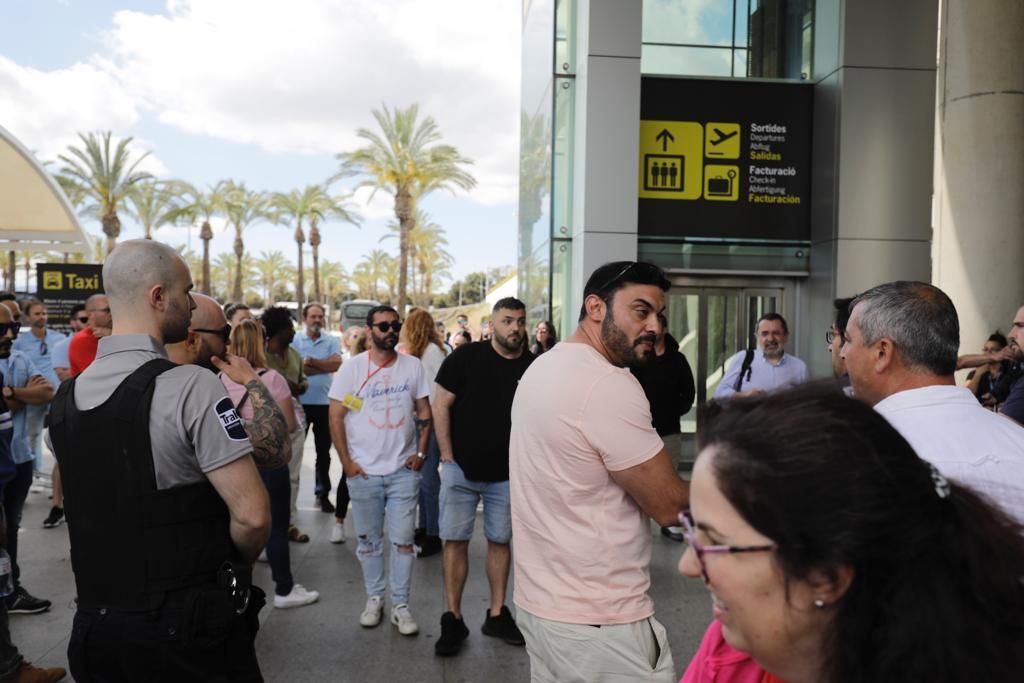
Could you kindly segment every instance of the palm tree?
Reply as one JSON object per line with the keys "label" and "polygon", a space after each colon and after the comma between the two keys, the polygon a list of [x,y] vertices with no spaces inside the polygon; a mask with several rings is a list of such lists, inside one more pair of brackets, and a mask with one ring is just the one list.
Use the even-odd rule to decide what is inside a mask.
{"label": "palm tree", "polygon": [[[228,293],[232,291],[235,286],[239,271],[237,258],[233,252],[223,252],[217,256],[212,265],[211,270],[214,294],[210,295],[223,300],[228,300]],[[241,271],[242,279],[241,286],[242,296],[237,298],[231,297],[232,301],[245,302],[250,298],[259,297],[260,278],[251,255],[246,252],[241,260]]]}
{"label": "palm tree", "polygon": [[139,163],[148,156],[148,151],[132,162],[128,147],[134,138],[124,138],[111,150],[112,132],[106,131],[98,136],[94,133],[79,134],[83,147],[69,146],[66,154],[58,155],[58,159],[65,165],[59,170],[66,183],[76,185],[91,203],[85,207],[84,213],[100,218],[103,232],[107,238],[107,253],[113,250],[120,234],[121,225],[118,210],[133,186],[152,177],[149,173],[137,170]]}
{"label": "palm tree", "polygon": [[241,302],[243,298],[243,259],[245,251],[242,235],[246,227],[258,220],[268,218],[267,205],[267,198],[263,193],[247,189],[244,184],[227,181],[221,189],[225,197],[224,210],[229,223],[235,229],[235,237],[233,245],[233,250],[236,260],[235,277],[231,296],[231,300],[235,302]]}
{"label": "palm tree", "polygon": [[263,288],[265,306],[272,306],[274,302],[274,293],[280,286],[292,277],[294,268],[281,251],[275,250],[270,252],[262,251],[254,264]]}
{"label": "palm tree", "polygon": [[351,277],[352,284],[356,291],[359,298],[378,300],[377,289],[378,278],[372,272],[368,263],[364,261],[356,265]]}
{"label": "palm tree", "polygon": [[202,261],[195,251],[183,244],[174,247],[179,253],[181,257],[189,267],[190,272],[194,274],[200,270],[202,266]]}
{"label": "palm tree", "polygon": [[400,277],[400,260],[386,254],[382,267],[381,275],[388,293],[386,303],[393,305],[393,302],[397,299],[396,293],[398,289]]}
{"label": "palm tree", "polygon": [[473,162],[460,154],[454,146],[439,143],[442,137],[435,120],[429,116],[418,122],[418,105],[414,104],[405,109],[390,109],[385,105],[372,113],[384,135],[363,128],[357,129],[357,136],[367,141],[367,145],[354,151],[341,153],[337,157],[342,163],[337,177],[361,176],[365,179],[358,185],[386,191],[394,197],[394,212],[401,228],[397,293],[397,307],[401,312],[405,308],[410,233],[415,227],[416,201],[438,188],[454,192],[457,187],[468,191],[476,185],[476,179],[462,167]]}
{"label": "palm tree", "polygon": [[319,259],[319,247],[321,243],[321,236],[319,228],[320,221],[335,218],[359,227],[363,219],[350,206],[348,202],[352,194],[331,197],[324,188],[323,192],[316,195],[309,217],[310,223],[310,233],[309,240],[312,250],[314,293],[314,300],[322,302],[321,277]]}
{"label": "palm tree", "polygon": [[342,263],[325,260],[319,270],[319,274],[323,279],[324,286],[323,291],[324,297],[323,301],[327,307],[327,323],[329,327],[332,323],[332,314],[340,298],[346,291],[348,283],[348,276]]}
{"label": "palm tree", "polygon": [[[417,208],[415,216],[416,229],[412,231],[409,242],[410,274],[413,292],[417,292],[415,274],[420,274],[420,304],[428,304],[432,293],[433,279],[436,274],[433,270],[435,266],[446,272],[454,263],[454,258],[443,248],[449,244],[441,226],[433,222],[429,214]],[[400,238],[401,229],[399,224],[393,221],[387,225],[389,233],[379,238],[382,243],[385,239]]]}
{"label": "palm tree", "polygon": [[175,181],[160,181],[152,179],[137,183],[126,194],[126,212],[143,226],[145,239],[152,239],[152,232],[164,225],[172,224],[176,222],[184,188],[182,183]]}
{"label": "palm tree", "polygon": [[203,248],[201,268],[201,280],[198,288],[200,292],[210,294],[212,290],[211,282],[209,245],[214,236],[211,221],[214,216],[223,212],[225,208],[224,186],[226,181],[220,181],[215,185],[209,186],[207,191],[203,192],[194,186],[186,183],[180,183],[181,193],[185,198],[182,205],[173,212],[173,219],[191,225],[202,219],[199,236],[203,244]]}

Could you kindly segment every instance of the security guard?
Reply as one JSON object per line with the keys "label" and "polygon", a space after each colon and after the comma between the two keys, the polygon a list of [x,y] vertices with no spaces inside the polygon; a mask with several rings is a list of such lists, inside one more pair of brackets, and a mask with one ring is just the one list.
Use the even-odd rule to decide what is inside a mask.
{"label": "security guard", "polygon": [[266,493],[250,454],[252,449],[234,407],[214,374],[197,366],[177,366],[166,358],[164,344],[185,340],[194,304],[189,269],[173,248],[151,240],[122,242],[107,258],[102,272],[114,322],[112,336],[101,339],[96,360],[81,376],[63,384],[51,407],[50,434],[62,473],[78,604],[67,656],[75,681],[262,681],[253,643],[258,624],[257,613],[264,601],[262,591],[250,585],[251,564],[268,538],[270,517]]}

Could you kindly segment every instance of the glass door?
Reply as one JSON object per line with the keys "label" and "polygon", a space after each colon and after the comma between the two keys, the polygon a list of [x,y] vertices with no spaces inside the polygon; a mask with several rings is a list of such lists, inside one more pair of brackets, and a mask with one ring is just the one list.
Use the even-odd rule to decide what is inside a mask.
{"label": "glass door", "polygon": [[696,436],[703,424],[706,406],[727,371],[730,359],[738,352],[756,344],[755,335],[756,321],[766,312],[783,312],[785,287],[734,286],[691,286],[674,286],[667,296],[668,331],[679,344],[680,350],[687,359],[694,374],[697,394],[694,407],[681,418],[685,458],[692,462],[696,455]]}

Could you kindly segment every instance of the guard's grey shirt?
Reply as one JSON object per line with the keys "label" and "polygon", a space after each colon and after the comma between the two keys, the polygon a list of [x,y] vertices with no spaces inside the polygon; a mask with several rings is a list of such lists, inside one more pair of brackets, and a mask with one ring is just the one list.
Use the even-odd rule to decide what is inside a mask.
{"label": "guard's grey shirt", "polygon": [[[251,453],[252,447],[225,389],[214,373],[200,366],[182,365],[171,369],[157,377],[150,412],[150,434],[157,487],[161,490],[206,480],[205,474]],[[76,379],[74,398],[76,407],[82,411],[93,409],[105,402],[129,375],[149,360],[166,356],[165,348],[146,334],[126,334],[100,338],[96,360]]]}

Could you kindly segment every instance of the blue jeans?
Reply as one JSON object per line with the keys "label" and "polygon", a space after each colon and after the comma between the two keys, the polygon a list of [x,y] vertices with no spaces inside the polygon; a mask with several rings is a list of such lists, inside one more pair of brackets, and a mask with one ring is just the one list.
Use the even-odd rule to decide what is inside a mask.
{"label": "blue jeans", "polygon": [[288,534],[291,509],[290,476],[287,465],[267,470],[261,469],[259,473],[268,492],[271,512],[271,532],[266,547],[267,558],[271,568],[272,578],[275,584],[275,594],[280,596],[289,595],[294,585],[293,577],[290,568],[290,552]]}
{"label": "blue jeans", "polygon": [[419,498],[419,520],[418,527],[423,528],[428,536],[439,536],[439,510],[440,476],[439,471],[440,453],[435,433],[431,432],[425,461],[420,471],[421,475],[421,482]]}
{"label": "blue jeans", "polygon": [[468,541],[472,538],[478,502],[483,499],[484,525],[485,538],[494,543],[509,544],[512,534],[509,481],[489,482],[472,481],[465,478],[463,471],[457,463],[443,463],[441,471],[440,518],[441,539],[456,541]]}
{"label": "blue jeans", "polygon": [[409,600],[414,553],[400,551],[398,546],[411,546],[413,542],[416,506],[419,492],[420,474],[404,467],[388,475],[357,476],[348,480],[354,526],[357,537],[357,556],[361,565],[367,596],[383,596],[386,588],[383,549],[384,524],[386,518],[390,549],[389,558],[392,605],[407,604]]}

